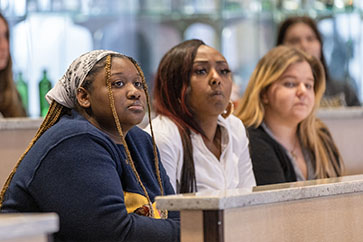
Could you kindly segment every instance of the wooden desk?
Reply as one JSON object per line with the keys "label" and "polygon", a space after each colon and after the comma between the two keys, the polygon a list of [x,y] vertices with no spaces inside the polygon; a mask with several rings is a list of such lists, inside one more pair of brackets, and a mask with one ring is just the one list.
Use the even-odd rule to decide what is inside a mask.
{"label": "wooden desk", "polygon": [[[363,108],[325,109],[319,110],[318,116],[327,124],[344,159],[346,166],[346,175],[359,174],[363,174],[363,150],[361,147],[361,142],[363,135]],[[0,119],[0,186],[4,183],[14,165],[20,156],[25,150],[31,140],[34,136],[42,121],[41,117],[37,119],[23,118],[11,118],[9,119]],[[140,126],[146,125],[147,121],[146,117]]]}
{"label": "wooden desk", "polygon": [[330,130],[335,142],[339,149],[344,160],[346,167],[346,175],[363,174],[363,138],[363,108],[359,107],[349,107],[351,108],[329,109],[323,109],[319,110],[318,116],[323,120]]}
{"label": "wooden desk", "polygon": [[52,241],[52,237],[51,235],[59,230],[59,223],[57,214],[53,213],[46,213],[42,214],[0,214],[0,242],[39,242]]}
{"label": "wooden desk", "polygon": [[0,179],[0,186],[2,187],[15,164],[26,148],[40,126],[42,119],[16,118],[11,118],[7,119],[0,119]]}
{"label": "wooden desk", "polygon": [[257,187],[253,192],[245,190],[230,190],[160,197],[156,197],[157,207],[161,209],[176,210],[181,211],[181,242],[235,242],[239,241],[250,242],[299,242],[316,241],[323,242],[362,241],[363,235],[363,174],[332,179],[326,179],[304,182],[289,183],[277,185]]}

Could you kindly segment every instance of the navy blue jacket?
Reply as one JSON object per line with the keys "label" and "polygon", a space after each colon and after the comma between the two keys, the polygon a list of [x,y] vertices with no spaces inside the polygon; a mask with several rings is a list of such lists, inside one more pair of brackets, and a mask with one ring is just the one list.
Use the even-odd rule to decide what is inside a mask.
{"label": "navy blue jacket", "polygon": [[[126,161],[125,151],[122,145],[117,145],[104,133],[91,124],[74,110],[71,115],[65,115],[55,125],[45,132],[35,144],[22,161],[5,195],[2,212],[56,212],[60,218],[60,230],[55,236],[55,241],[179,241],[179,227],[178,214],[169,212],[169,219],[156,219],[142,216],[132,213],[134,209],[147,202],[145,195],[130,166]],[[160,188],[156,177],[152,141],[149,135],[136,126],[127,133],[126,140],[137,170],[153,203],[155,196],[161,195]],[[174,192],[165,171],[160,162],[160,168],[165,194],[173,194]]]}

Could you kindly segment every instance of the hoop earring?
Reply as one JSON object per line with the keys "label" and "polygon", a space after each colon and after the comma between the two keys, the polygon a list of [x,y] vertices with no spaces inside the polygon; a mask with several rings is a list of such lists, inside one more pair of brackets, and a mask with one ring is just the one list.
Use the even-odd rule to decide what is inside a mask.
{"label": "hoop earring", "polygon": [[234,111],[234,105],[232,101],[230,100],[227,107],[221,115],[225,120],[230,114],[232,114]]}

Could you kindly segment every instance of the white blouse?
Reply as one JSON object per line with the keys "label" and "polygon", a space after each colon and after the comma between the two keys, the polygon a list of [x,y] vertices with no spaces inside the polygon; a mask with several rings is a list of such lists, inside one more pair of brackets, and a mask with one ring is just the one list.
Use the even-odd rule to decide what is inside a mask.
{"label": "white blouse", "polygon": [[[219,160],[205,145],[201,135],[191,132],[191,139],[193,147],[193,156],[194,160],[197,186],[198,191],[211,190],[221,190],[239,188],[246,188],[250,189],[256,185],[249,153],[248,144],[245,127],[237,117],[231,115],[225,119],[220,115],[217,122],[221,129],[221,138],[222,152]],[[181,137],[177,127],[173,121],[166,117],[160,115],[152,120],[152,124],[156,142],[160,153],[162,163],[169,177],[174,190],[177,191],[176,186],[180,184],[183,161],[183,147]],[[150,128],[148,125],[144,130],[150,133]]]}

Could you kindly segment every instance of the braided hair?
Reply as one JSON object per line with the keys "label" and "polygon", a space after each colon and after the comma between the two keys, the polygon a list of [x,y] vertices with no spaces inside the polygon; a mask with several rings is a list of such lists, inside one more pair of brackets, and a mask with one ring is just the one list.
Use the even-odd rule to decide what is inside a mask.
{"label": "braided hair", "polygon": [[[108,97],[110,106],[117,130],[121,138],[123,146],[124,146],[127,158],[126,163],[130,165],[134,174],[142,189],[150,205],[151,205],[151,200],[145,186],[142,182],[134,163],[123,133],[122,131],[120,122],[116,111],[114,99],[111,87],[110,77],[111,75],[111,60],[112,56],[115,56],[128,59],[133,63],[141,77],[143,85],[143,89],[146,95],[149,122],[151,129],[153,148],[155,166],[157,178],[160,188],[161,195],[165,195],[164,194],[160,172],[158,155],[151,122],[150,105],[148,90],[144,75],[140,67],[134,59],[128,56],[117,54],[110,54],[103,58],[97,63],[102,63],[103,60],[106,59],[104,67],[106,72],[106,83],[108,90]],[[7,179],[0,193],[0,209],[4,199],[4,196],[18,167],[26,155],[39,138],[51,127],[58,122],[63,115],[70,112],[71,109],[53,100],[50,105],[48,112],[36,134],[29,144],[25,151],[21,156]],[[87,89],[92,85],[92,81],[88,78],[100,69],[95,64],[89,72],[82,86]],[[154,214],[153,207],[150,206],[152,217]],[[165,217],[164,211],[162,211],[162,217]]]}

